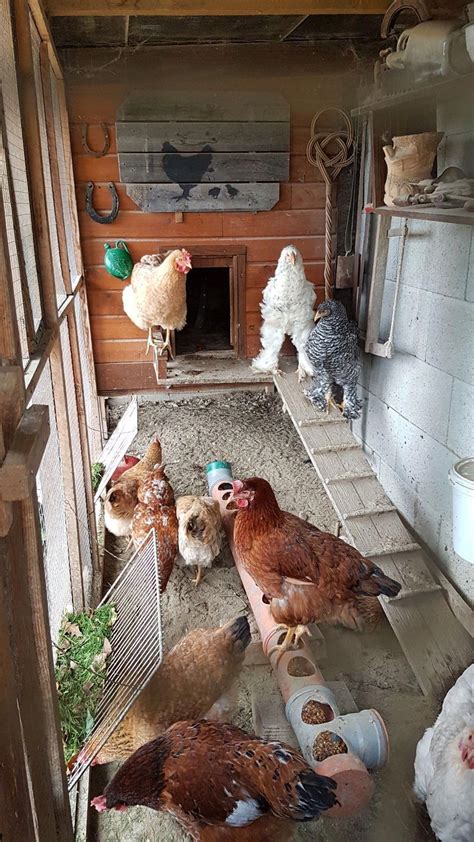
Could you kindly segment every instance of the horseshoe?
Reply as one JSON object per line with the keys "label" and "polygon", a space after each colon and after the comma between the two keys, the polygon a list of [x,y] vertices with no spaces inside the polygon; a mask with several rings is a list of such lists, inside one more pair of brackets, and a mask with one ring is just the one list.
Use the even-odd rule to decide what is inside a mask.
{"label": "horseshoe", "polygon": [[92,156],[98,158],[106,155],[110,148],[110,138],[107,125],[103,123],[100,124],[104,137],[104,143],[101,151],[95,151],[90,148],[87,141],[88,127],[89,127],[87,123],[83,123],[81,131],[81,141],[86,153]]}
{"label": "horseshoe", "polygon": [[94,208],[92,202],[92,198],[94,187],[94,182],[88,182],[86,189],[86,210],[93,221],[102,224],[107,224],[113,222],[117,217],[119,210],[119,198],[114,183],[109,183],[108,186],[112,196],[112,207],[110,213],[104,216],[98,214]]}

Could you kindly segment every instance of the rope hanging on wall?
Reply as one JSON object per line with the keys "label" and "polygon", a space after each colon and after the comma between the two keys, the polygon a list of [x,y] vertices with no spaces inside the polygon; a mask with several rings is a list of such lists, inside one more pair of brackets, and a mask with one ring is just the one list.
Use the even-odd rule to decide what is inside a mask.
{"label": "rope hanging on wall", "polygon": [[[332,262],[333,258],[332,241],[333,219],[332,186],[342,169],[352,163],[354,159],[354,136],[352,123],[347,113],[337,107],[327,107],[317,112],[311,123],[311,136],[308,142],[306,152],[308,161],[319,169],[323,177],[326,187],[325,212],[325,265],[324,272],[325,298],[330,300],[333,296]],[[328,111],[335,112],[342,117],[346,127],[331,131],[325,130],[317,131],[317,123],[321,116]],[[332,154],[325,152],[330,143],[336,144],[336,151]]]}

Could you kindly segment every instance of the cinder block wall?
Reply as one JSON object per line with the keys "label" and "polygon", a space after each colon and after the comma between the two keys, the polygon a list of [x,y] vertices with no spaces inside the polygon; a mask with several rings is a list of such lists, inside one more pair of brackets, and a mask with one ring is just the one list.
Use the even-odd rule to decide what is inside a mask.
{"label": "cinder block wall", "polygon": [[[384,488],[410,524],[436,555],[441,567],[469,602],[474,602],[474,567],[457,556],[452,548],[452,500],[447,471],[460,458],[474,455],[474,231],[473,227],[408,220],[409,232],[404,257],[395,328],[395,356],[388,360],[364,354],[361,386],[366,401],[361,419],[354,423],[354,432],[363,442]],[[438,128],[445,132],[438,158],[439,173],[449,165],[461,166],[469,177],[474,177],[474,104],[463,101],[446,104],[438,110]],[[381,336],[388,338],[395,286],[398,240],[392,238],[387,266]],[[399,220],[393,219],[393,227],[399,226]]]}

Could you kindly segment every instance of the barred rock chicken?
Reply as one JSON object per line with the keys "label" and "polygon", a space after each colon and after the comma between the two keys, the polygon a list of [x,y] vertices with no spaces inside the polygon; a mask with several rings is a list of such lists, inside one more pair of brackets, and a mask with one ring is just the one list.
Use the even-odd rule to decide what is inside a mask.
{"label": "barred rock chicken", "polygon": [[316,297],[313,285],[306,280],[301,253],[291,244],[283,249],[279,258],[274,276],[270,278],[263,293],[263,300],[260,307],[263,319],[261,330],[261,341],[262,349],[252,363],[253,368],[259,371],[277,373],[278,369],[278,358],[286,333],[290,336],[298,354],[298,377],[300,381],[312,374],[312,368],[305,351],[305,345],[313,324],[313,309]]}
{"label": "barred rock chicken", "polygon": [[130,534],[133,513],[138,501],[138,489],[140,484],[150,473],[153,469],[154,465],[162,462],[162,453],[160,441],[155,438],[150,444],[142,459],[135,465],[122,473],[120,477],[109,490],[106,496],[104,508],[104,517],[105,525],[109,532],[117,536],[125,536]]}
{"label": "barred rock chicken", "polygon": [[131,527],[131,535],[135,547],[139,547],[153,527],[156,534],[158,561],[160,569],[160,587],[162,594],[166,587],[178,554],[178,526],[176,513],[174,493],[162,465],[155,465],[154,469],[140,485],[138,491],[138,502],[134,510]]}
{"label": "barred rock chicken", "polygon": [[190,254],[184,249],[177,249],[168,254],[164,259],[159,255],[145,255],[133,268],[131,282],[123,291],[123,305],[126,315],[142,330],[148,330],[148,346],[153,345],[152,328],[158,325],[166,330],[166,337],[161,353],[167,348],[171,354],[170,331],[182,329],[186,323],[187,308],[186,301],[186,274],[192,267]]}
{"label": "barred rock chicken", "polygon": [[203,568],[211,567],[212,563],[221,550],[223,534],[219,504],[213,498],[188,495],[178,498],[176,503],[179,531],[178,536],[180,553],[185,565],[196,565],[198,569],[197,576],[194,581],[197,586],[203,575]]}
{"label": "barred rock chicken", "polygon": [[238,507],[234,525],[234,543],[244,566],[263,593],[273,617],[287,632],[284,642],[276,648],[283,652],[290,647],[294,637],[296,644],[311,622],[338,623],[350,629],[361,630],[373,628],[379,620],[381,608],[376,597],[381,594],[393,597],[399,592],[401,585],[384,574],[382,570],[359,553],[357,549],[331,534],[323,532],[296,516],[280,509],[271,486],[265,479],[255,477],[233,483],[233,494],[229,501]]}
{"label": "barred rock chicken", "polygon": [[195,629],[180,640],[166,655],[161,665],[119,726],[114,732],[95,759],[94,763],[106,763],[125,758],[142,745],[162,733],[175,722],[185,719],[197,720],[205,716],[221,697],[229,691],[242,666],[246,649],[251,639],[248,617],[240,616],[219,628]]}
{"label": "barred rock chicken", "polygon": [[474,838],[474,663],[466,669],[446,695],[439,715],[433,727],[427,729],[416,749],[414,790],[417,797],[426,803],[433,831],[440,842],[471,842]]}
{"label": "barred rock chicken", "polygon": [[349,320],[343,303],[332,300],[327,300],[318,306],[315,317],[317,321],[306,342],[306,352],[313,368],[314,375],[312,387],[304,393],[319,410],[328,409],[332,401],[332,391],[334,384],[341,386],[344,393],[342,408],[344,418],[358,418],[363,404],[357,395],[357,383],[360,367],[358,342],[359,332],[356,323]]}
{"label": "barred rock chicken", "polygon": [[[133,805],[142,805],[171,813],[196,840],[202,839],[200,829],[208,827],[241,829],[269,815],[296,822],[310,821],[337,803],[334,780],[317,774],[294,749],[280,742],[268,742],[229,724],[200,721],[177,722],[161,736],[143,746],[126,760],[105,789],[104,794],[93,799],[91,803],[99,812],[109,809],[122,811]],[[273,837],[259,836],[262,841]]]}

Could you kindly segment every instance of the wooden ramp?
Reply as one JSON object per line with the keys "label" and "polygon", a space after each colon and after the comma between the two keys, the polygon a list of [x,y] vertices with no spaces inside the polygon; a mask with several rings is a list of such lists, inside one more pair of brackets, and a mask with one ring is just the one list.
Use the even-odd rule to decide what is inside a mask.
{"label": "wooden ramp", "polygon": [[445,598],[443,588],[434,578],[427,564],[425,553],[404,525],[395,507],[385,493],[348,424],[336,408],[332,408],[328,414],[317,411],[305,397],[294,370],[273,377],[276,387],[341,522],[344,533],[359,551],[383,569],[385,573],[403,584],[400,593],[395,599],[380,597],[382,606],[424,694],[444,694],[467,666],[472,662],[473,650],[471,637],[452,612]]}

